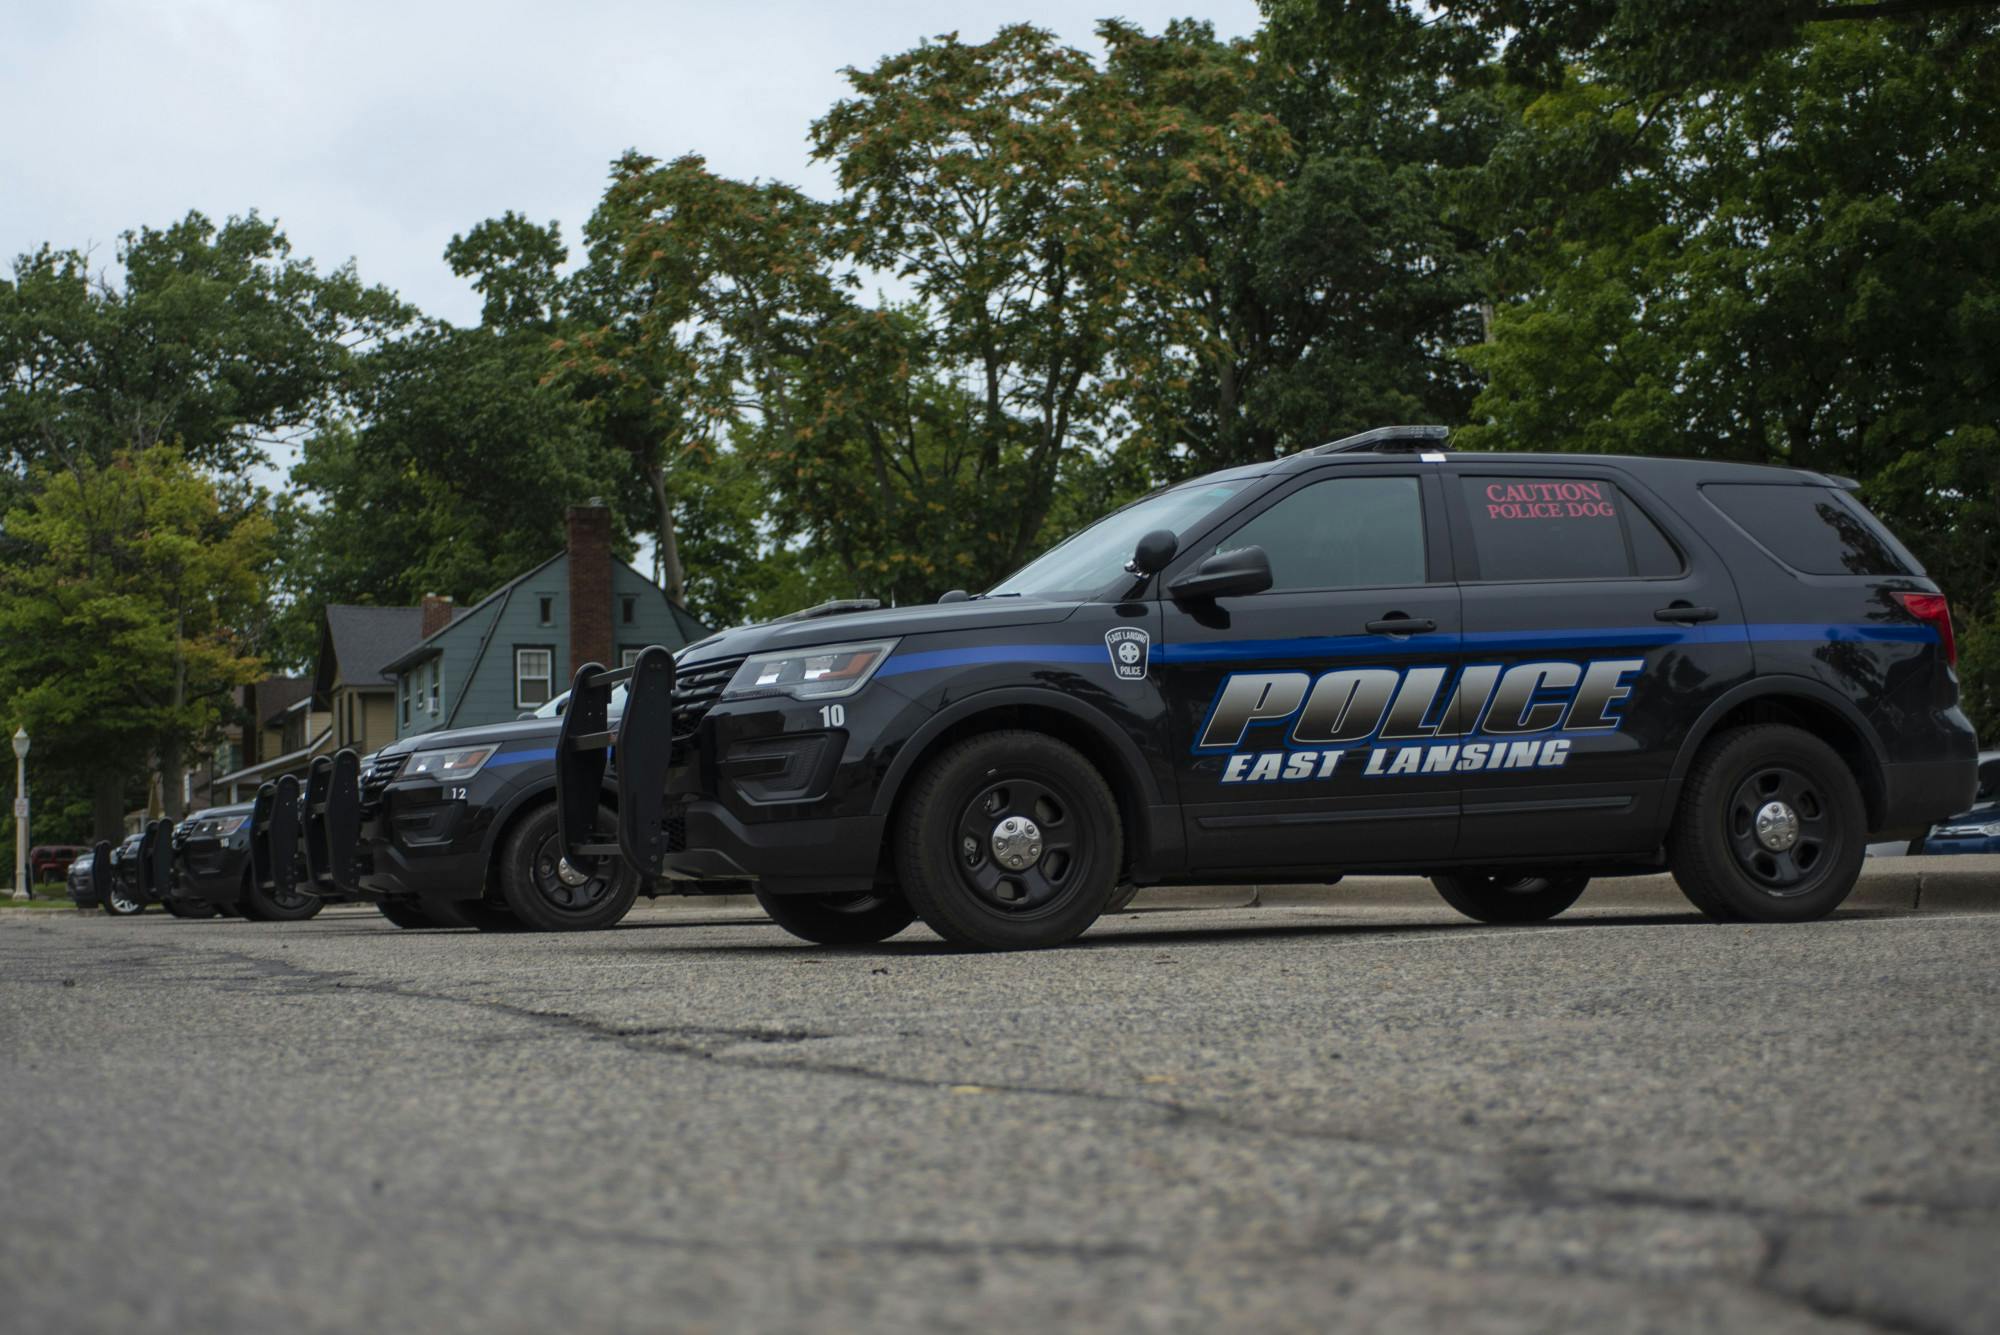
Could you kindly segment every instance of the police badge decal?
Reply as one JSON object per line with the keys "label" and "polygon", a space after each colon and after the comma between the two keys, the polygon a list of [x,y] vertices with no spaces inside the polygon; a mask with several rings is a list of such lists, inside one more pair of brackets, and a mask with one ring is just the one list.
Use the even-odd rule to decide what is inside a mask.
{"label": "police badge decal", "polygon": [[1118,627],[1107,631],[1105,639],[1114,673],[1118,679],[1132,681],[1143,680],[1147,677],[1150,636],[1146,630],[1135,627]]}

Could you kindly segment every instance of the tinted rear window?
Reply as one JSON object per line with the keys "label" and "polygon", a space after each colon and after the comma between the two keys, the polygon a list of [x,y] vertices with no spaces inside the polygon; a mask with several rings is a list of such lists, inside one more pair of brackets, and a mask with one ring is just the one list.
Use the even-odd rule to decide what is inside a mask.
{"label": "tinted rear window", "polygon": [[1679,552],[1661,530],[1611,482],[1598,479],[1487,475],[1471,475],[1461,479],[1473,540],[1479,579],[1489,581],[1518,581],[1671,576],[1684,568]]}
{"label": "tinted rear window", "polygon": [[1866,511],[1839,492],[1829,487],[1752,484],[1709,484],[1702,489],[1706,498],[1758,543],[1795,570],[1816,575],[1889,575],[1914,573],[1893,542]]}

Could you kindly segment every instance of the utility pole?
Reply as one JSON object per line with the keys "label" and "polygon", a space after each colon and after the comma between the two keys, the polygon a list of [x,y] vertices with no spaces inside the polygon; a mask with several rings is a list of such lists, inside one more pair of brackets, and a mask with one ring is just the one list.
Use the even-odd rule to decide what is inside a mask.
{"label": "utility pole", "polygon": [[18,727],[12,739],[14,752],[17,758],[17,791],[14,809],[16,828],[15,886],[12,897],[16,900],[31,899],[28,870],[29,806],[25,781],[25,760],[30,748],[30,739],[24,727]]}

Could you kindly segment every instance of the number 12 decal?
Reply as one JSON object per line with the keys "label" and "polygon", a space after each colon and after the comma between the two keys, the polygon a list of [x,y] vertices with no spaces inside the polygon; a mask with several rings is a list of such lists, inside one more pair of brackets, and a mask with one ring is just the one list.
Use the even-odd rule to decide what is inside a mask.
{"label": "number 12 decal", "polygon": [[819,711],[823,726],[830,728],[844,727],[846,719],[844,704],[829,704],[821,706]]}

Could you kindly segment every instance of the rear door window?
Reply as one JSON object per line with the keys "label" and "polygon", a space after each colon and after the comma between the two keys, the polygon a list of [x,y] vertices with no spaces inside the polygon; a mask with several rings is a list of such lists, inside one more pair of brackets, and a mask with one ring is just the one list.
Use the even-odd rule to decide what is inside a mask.
{"label": "rear door window", "polygon": [[1685,568],[1680,552],[1658,526],[1611,481],[1591,478],[1540,477],[1528,475],[1467,475],[1460,479],[1478,577],[1482,581],[1534,581],[1673,576]]}
{"label": "rear door window", "polygon": [[1709,484],[1702,488],[1704,496],[1746,534],[1781,561],[1800,572],[1817,575],[1890,575],[1920,573],[1873,516],[1838,490],[1829,487],[1762,484]]}

